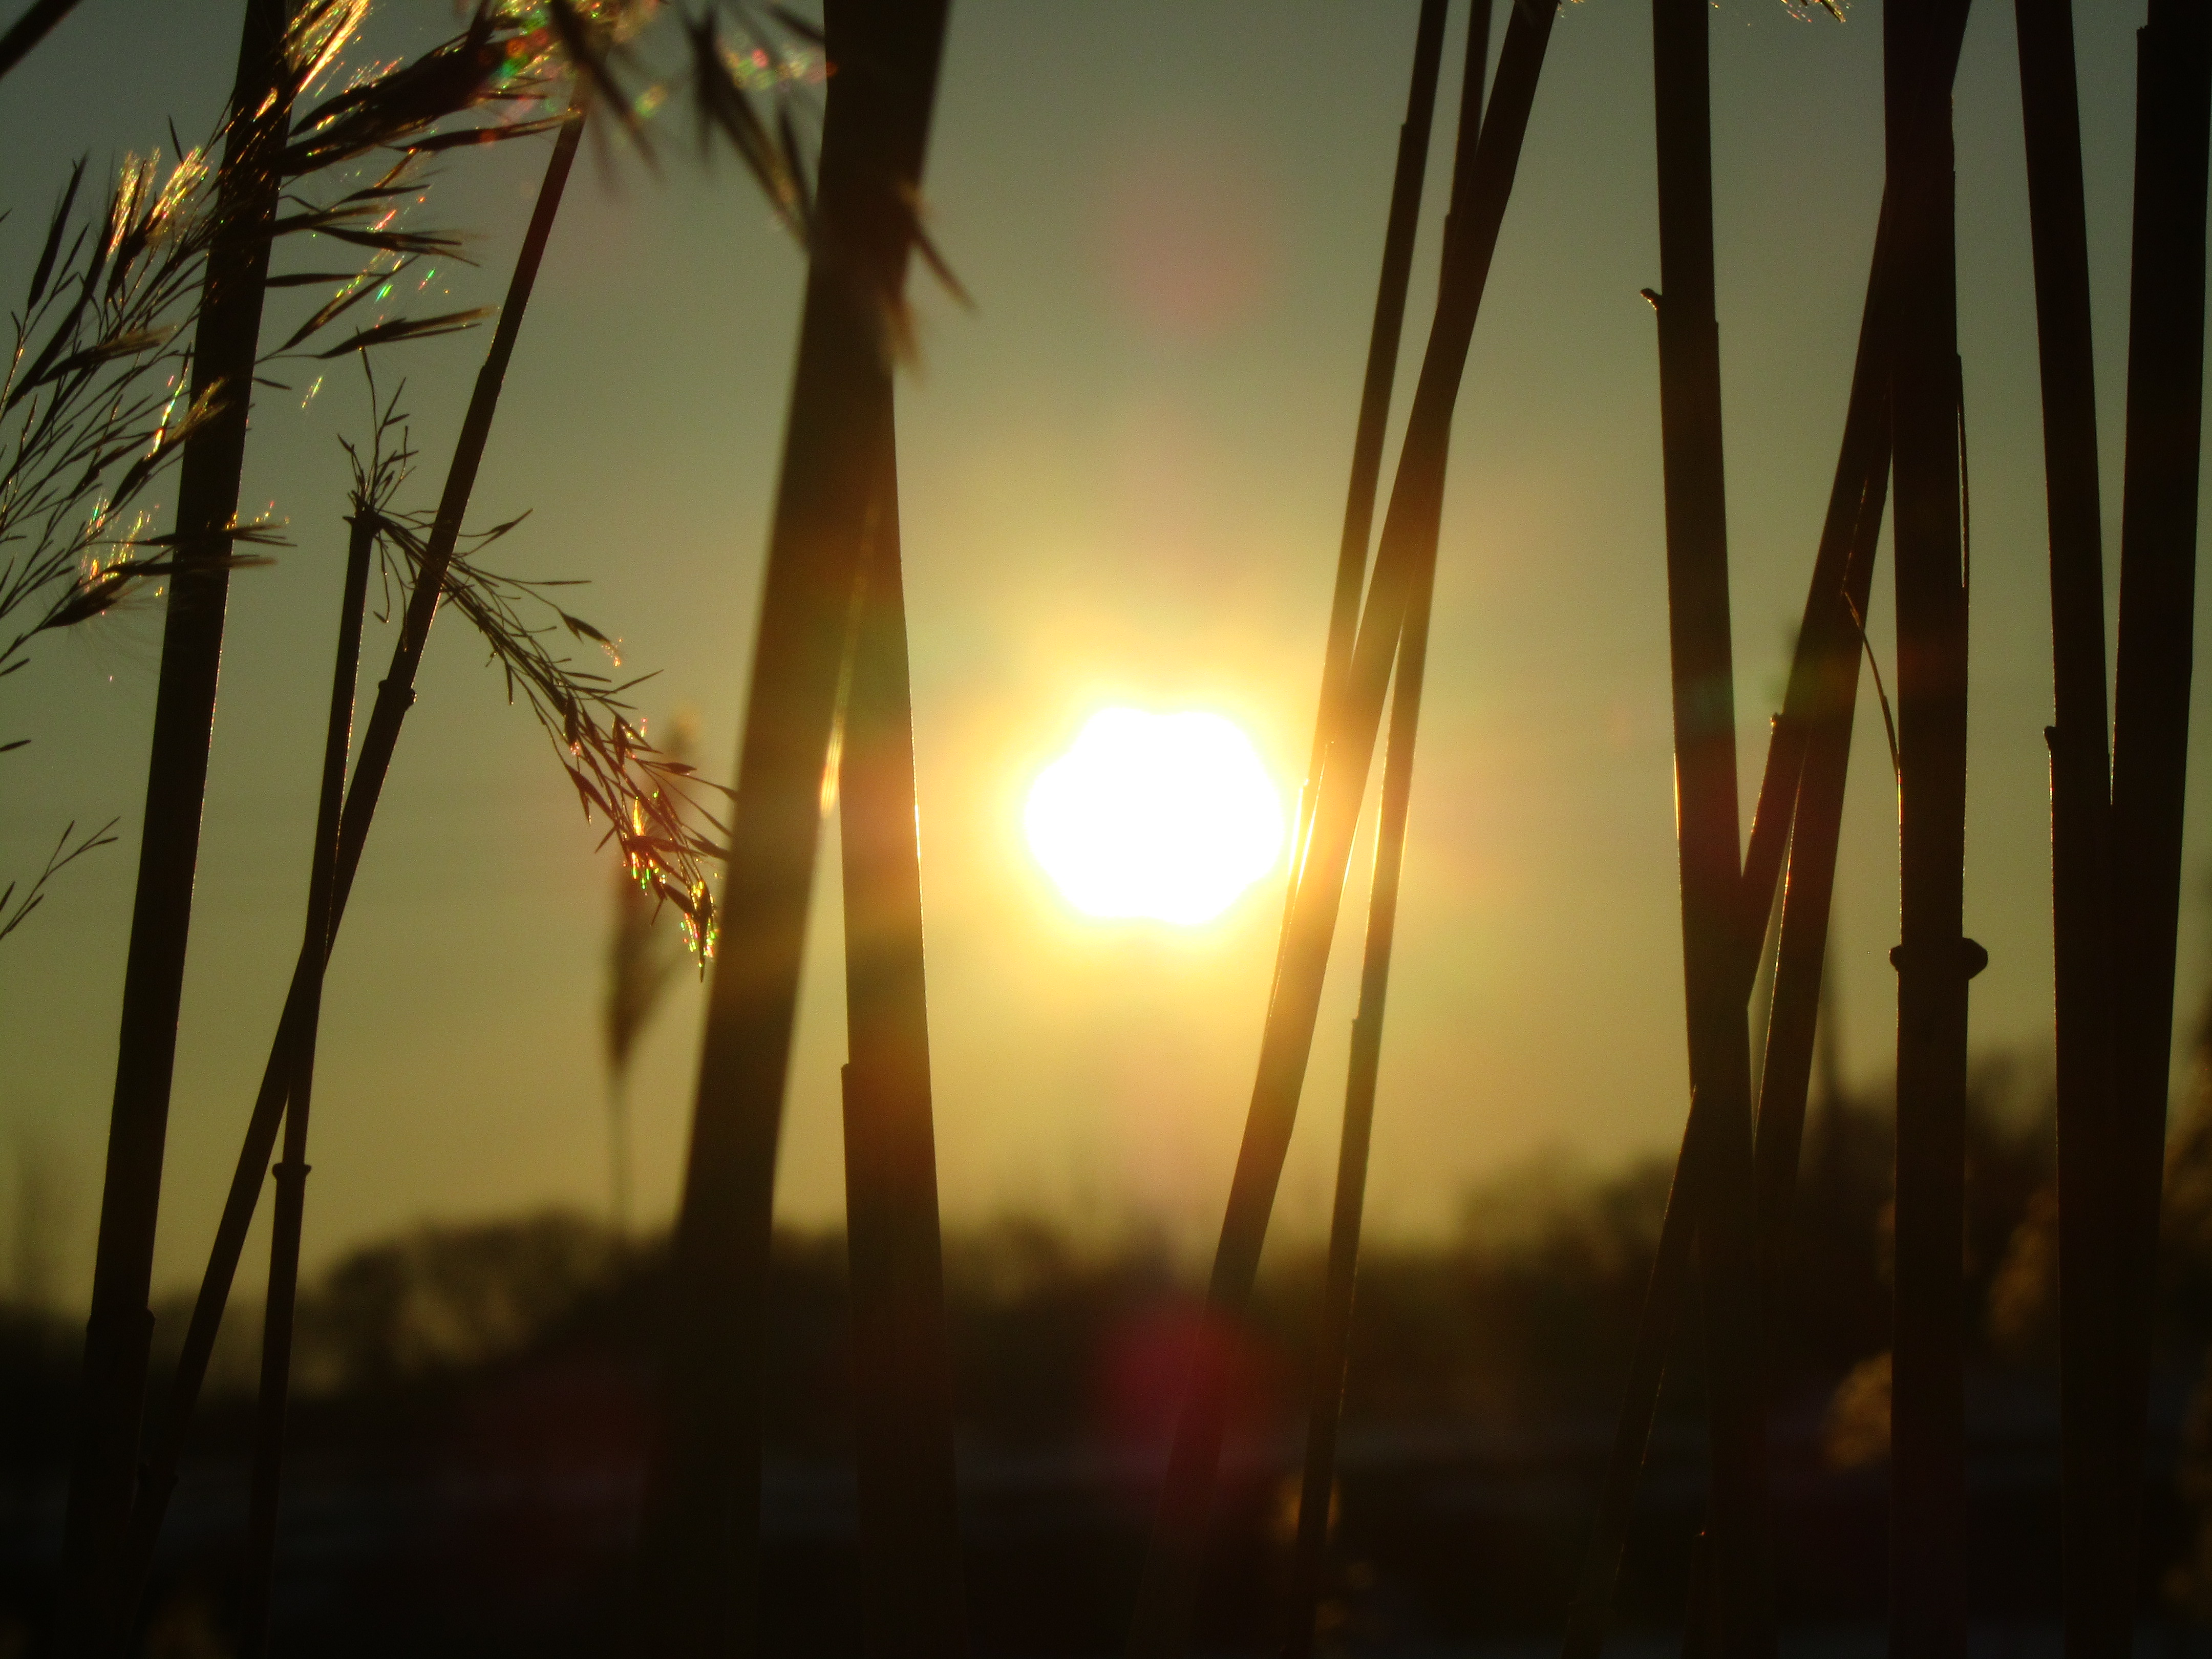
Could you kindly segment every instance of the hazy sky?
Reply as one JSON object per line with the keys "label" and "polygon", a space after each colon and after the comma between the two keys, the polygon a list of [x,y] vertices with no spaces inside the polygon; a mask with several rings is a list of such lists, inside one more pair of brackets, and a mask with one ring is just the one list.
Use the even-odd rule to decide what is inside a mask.
{"label": "hazy sky", "polygon": [[[1202,1233],[1218,1219],[1256,1053],[1281,877],[1197,929],[1084,919],[1056,895],[1022,847],[1027,783],[1097,708],[1213,708],[1249,731],[1293,791],[1310,717],[1416,4],[957,0],[925,183],[938,240],[978,301],[973,313],[921,289],[921,362],[899,395],[941,1182],[956,1220],[1009,1209],[1110,1220],[1132,1210]],[[1647,17],[1633,0],[1582,0],[1554,36],[1459,407],[1375,1148],[1370,1225],[1388,1233],[1449,1226],[1472,1182],[1559,1146],[1602,1161],[1671,1143],[1685,1109],[1654,329],[1639,289],[1657,283]],[[607,1184],[599,1026],[612,866],[530,720],[458,617],[434,636],[331,974],[318,1081],[307,1249],[313,1259],[420,1218],[604,1202]],[[641,695],[654,720],[696,710],[705,758],[727,776],[759,586],[802,272],[756,195],[676,144],[658,177],[621,158],[579,170],[508,381],[472,517],[529,511],[491,562],[596,585],[574,606],[659,677]],[[1724,0],[1712,12],[1717,197],[1738,695],[1747,793],[1755,783],[1836,453],[1881,179],[1881,6],[1795,17],[1778,0]],[[174,1099],[157,1282],[197,1275],[299,938],[346,478],[336,437],[363,433],[366,400],[351,368],[257,402],[246,495],[289,520],[295,547],[234,584]],[[1957,102],[1962,337],[1974,487],[1973,681],[1966,926],[1992,963],[1973,990],[1978,1049],[2048,1048],[2050,946],[2043,727],[2049,717],[2047,585],[2032,295],[2011,7],[1982,0],[1966,40]],[[41,646],[0,710],[33,748],[0,761],[0,872],[34,871],[61,823],[121,815],[122,840],[58,883],[44,911],[0,950],[0,1155],[48,1194],[35,1242],[72,1299],[88,1283],[159,639],[151,605]],[[46,204],[74,156],[204,131],[235,52],[207,8],[89,0],[0,91],[0,146],[16,215],[0,229],[0,292],[19,293]],[[2109,566],[2117,574],[2134,34],[2142,6],[2077,9],[2098,343]],[[1893,1012],[1894,793],[1871,702],[1862,712],[1834,935],[1850,1071],[1869,1084],[1887,1072]],[[787,1115],[781,1202],[802,1220],[834,1218],[842,1203],[835,1078],[843,1057],[834,880],[818,908]],[[471,231],[478,269],[439,273],[459,303],[496,299],[541,166],[543,143],[453,165],[421,216]],[[688,1120],[701,995],[681,986],[646,1043],[635,1087],[641,1211],[672,1206]],[[1325,1216],[1361,905],[1351,905],[1279,1216],[1310,1230]],[[483,337],[398,349],[432,500]],[[1401,374],[1401,410],[1425,337],[1457,70],[1447,74]],[[2205,981],[2205,815],[2192,811],[2183,994]],[[1887,550],[1870,619],[1886,661]],[[372,639],[364,686],[380,674],[388,635]]]}

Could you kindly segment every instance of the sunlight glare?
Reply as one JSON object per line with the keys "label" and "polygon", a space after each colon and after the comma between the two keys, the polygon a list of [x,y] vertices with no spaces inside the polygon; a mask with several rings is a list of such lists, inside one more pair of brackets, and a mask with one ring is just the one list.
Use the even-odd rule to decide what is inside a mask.
{"label": "sunlight glare", "polygon": [[1043,769],[1030,793],[1024,820],[1030,851],[1067,900],[1087,915],[1103,919],[1146,918],[1188,926],[1213,920],[1276,865],[1285,837],[1284,813],[1278,791],[1246,734],[1222,715],[1200,711],[1155,714],[1128,708],[1111,708],[1091,717],[1067,752]]}

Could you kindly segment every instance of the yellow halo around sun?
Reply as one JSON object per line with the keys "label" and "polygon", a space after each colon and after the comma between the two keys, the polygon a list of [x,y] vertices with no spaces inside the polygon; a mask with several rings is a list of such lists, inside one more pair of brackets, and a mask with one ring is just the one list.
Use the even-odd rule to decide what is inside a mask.
{"label": "yellow halo around sun", "polygon": [[1159,714],[1114,707],[1091,716],[1066,753],[1044,769],[1030,791],[1024,822],[1031,853],[1066,899],[1079,911],[1097,918],[1144,918],[1189,926],[1213,920],[1278,863],[1285,839],[1285,817],[1279,793],[1247,735],[1224,716],[1202,711]]}

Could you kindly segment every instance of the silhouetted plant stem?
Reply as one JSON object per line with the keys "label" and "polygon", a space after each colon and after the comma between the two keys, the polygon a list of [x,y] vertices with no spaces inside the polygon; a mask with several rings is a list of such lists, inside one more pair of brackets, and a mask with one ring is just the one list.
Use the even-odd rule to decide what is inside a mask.
{"label": "silhouetted plant stem", "polygon": [[2138,40],[2137,126],[2112,817],[2116,969],[2115,1081],[2119,1328],[2111,1618],[2097,1654],[2130,1651],[2160,1190],[2169,1081],[2192,658],[2204,338],[2208,118],[2212,110],[2212,9],[2201,0],[2153,0]]}
{"label": "silhouetted plant stem", "polygon": [[[489,432],[501,390],[580,137],[587,95],[580,90],[571,100],[571,114],[556,140],[487,357],[478,374],[452,460],[425,558],[417,572],[386,676],[380,684],[339,819],[330,906],[329,937],[335,939],[405,714],[412,704],[414,683]],[[284,1109],[299,1044],[313,1018],[321,970],[310,939],[296,963],[173,1377],[161,1429],[142,1474],[117,1604],[127,1615],[142,1594],[176,1474],[182,1443],[198,1397]]]}
{"label": "silhouetted plant stem", "polygon": [[874,426],[880,459],[855,619],[837,758],[849,1060],[842,1071],[848,1244],[854,1313],[858,1484],[866,1651],[876,1659],[951,1659],[967,1651],[933,1114],[910,687],[902,586],[891,378],[884,362]]}
{"label": "silhouetted plant stem", "polygon": [[49,33],[75,9],[78,0],[34,0],[0,38],[0,77],[10,72]]}
{"label": "silhouetted plant stem", "polygon": [[[1863,653],[1860,624],[1867,611],[1887,489],[1890,447],[1887,337],[1881,310],[1889,249],[1886,228],[1878,228],[1842,445],[1793,663],[1789,694],[1772,741],[1778,748],[1790,730],[1802,751],[1794,804],[1789,817],[1786,873],[1756,1105],[1754,1160],[1762,1290],[1769,1318],[1787,1305],[1781,1280],[1823,994],[1829,917]],[[1771,895],[1747,881],[1747,907]]]}
{"label": "silhouetted plant stem", "polygon": [[1759,1306],[1749,1071],[1741,962],[1743,925],[1717,330],[1715,313],[1706,0],[1654,0],[1653,20],[1662,293],[1657,301],[1679,851],[1692,1106],[1687,1135],[1702,1141],[1699,1179],[1692,1186],[1709,1360],[1713,1471],[1711,1505],[1716,1615],[1720,1653],[1747,1659],[1772,1652],[1774,1638],[1767,1557],[1765,1426],[1755,1333]]}
{"label": "silhouetted plant stem", "polygon": [[[1299,1510],[1286,1651],[1294,1659],[1310,1656],[1328,1534],[1339,1426],[1344,1393],[1369,1156],[1432,596],[1433,571],[1418,579],[1401,635],[1385,755],[1384,777],[1358,1006],[1353,1024],[1325,1285]],[[1476,0],[1477,22],[1486,26],[1486,0]]]}
{"label": "silhouetted plant stem", "polygon": [[307,922],[301,957],[308,972],[307,1008],[292,1050],[283,1157],[273,1171],[276,1185],[263,1335],[252,1479],[243,1642],[247,1659],[257,1659],[266,1650],[307,1162],[306,1155],[323,978],[331,942],[338,823],[342,811],[369,568],[377,537],[374,516],[364,509],[351,520],[312,862]]}
{"label": "silhouetted plant stem", "polygon": [[1448,0],[1424,0],[1417,27],[1407,114],[1401,129],[1377,294],[1358,419],[1312,750],[1301,791],[1291,867],[1298,869],[1325,753],[1328,709],[1337,696],[1356,635],[1391,397],[1399,353],[1432,127]]}
{"label": "silhouetted plant stem", "polygon": [[1898,972],[1897,1121],[1891,1532],[1891,1650],[1900,1659],[1957,1659],[1964,1651],[1963,1232],[1967,986],[1980,951],[1962,933],[1967,677],[1967,592],[1962,539],[1953,154],[1948,85],[1942,61],[1945,5],[1885,14],[1886,187],[1899,267],[1891,314],[1897,654],[1900,942],[1892,957]]}
{"label": "silhouetted plant stem", "polygon": [[832,61],[821,150],[817,220],[737,772],[721,950],[713,970],[688,1161],[672,1251],[659,1431],[648,1477],[640,1611],[652,1654],[718,1659],[755,1651],[763,1349],[775,1169],[801,957],[839,689],[882,457],[872,435],[913,239],[913,198],[919,183],[946,21],[945,1],[833,0],[824,12]]}
{"label": "silhouetted plant stem", "polygon": [[[1400,640],[1358,1009],[1353,1025],[1296,1539],[1285,1650],[1291,1659],[1310,1655],[1327,1551],[1381,1041],[1433,579],[1433,571],[1416,586]],[[1310,777],[1317,779],[1324,756],[1327,711],[1335,702],[1355,630],[1387,415],[1431,126],[1445,6],[1431,3],[1421,12],[1407,122],[1402,128],[1380,292],[1355,444],[1354,462]],[[1479,134],[1491,19],[1490,0],[1473,0],[1462,88],[1462,130]]]}
{"label": "silhouetted plant stem", "polygon": [[2124,1569],[2115,1558],[2117,1286],[2119,1218],[2113,1103],[2110,846],[2111,787],[2100,501],[2086,216],[2070,0],[2015,0],[2039,331],[2049,542],[2055,720],[2045,734],[2050,751],[2057,1115],[2064,1620],[2069,1655],[2108,1654]]}
{"label": "silhouetted plant stem", "polygon": [[114,1594],[113,1571],[131,1505],[151,1316],[147,1308],[204,787],[214,717],[228,577],[229,531],[235,519],[273,222],[294,82],[285,64],[287,0],[247,0],[217,198],[218,228],[210,247],[191,366],[191,402],[212,392],[221,404],[187,439],[179,465],[174,527],[178,571],[170,578],[121,1020],[107,1154],[64,1539],[58,1649],[66,1656],[86,1651]]}
{"label": "silhouetted plant stem", "polygon": [[[1744,877],[1738,980],[1747,998],[1753,986],[1776,882],[1787,861],[1788,882],[1760,1088],[1754,1157],[1764,1283],[1771,1284],[1783,1253],[1802,1133],[1804,1084],[1796,1080],[1805,1020],[1817,1031],[1824,973],[1809,947],[1815,925],[1825,940],[1827,892],[1831,894],[1864,617],[1887,485],[1889,364],[1881,306],[1892,263],[1886,201],[1870,268],[1844,434],[1790,672],[1786,703],[1771,732]],[[1563,1645],[1564,1659],[1593,1659],[1601,1650],[1661,1386],[1693,1232],[1700,1142],[1686,1128],[1624,1391],[1624,1401]],[[1954,16],[1947,36],[1947,62],[1954,72],[1964,17]]]}
{"label": "silhouetted plant stem", "polygon": [[[1328,715],[1330,731],[1310,840],[1279,959],[1245,1128],[1209,1284],[1206,1316],[1212,1331],[1226,1331],[1246,1309],[1296,1114],[1351,849],[1405,614],[1424,572],[1433,569],[1453,409],[1554,19],[1554,0],[1515,5],[1472,165],[1464,161],[1472,135],[1462,127],[1436,318],[1407,422],[1404,447],[1341,699]],[[1186,1644],[1223,1437],[1224,1402],[1213,1340],[1197,1344],[1146,1562],[1129,1641],[1131,1659],[1172,1659]]]}

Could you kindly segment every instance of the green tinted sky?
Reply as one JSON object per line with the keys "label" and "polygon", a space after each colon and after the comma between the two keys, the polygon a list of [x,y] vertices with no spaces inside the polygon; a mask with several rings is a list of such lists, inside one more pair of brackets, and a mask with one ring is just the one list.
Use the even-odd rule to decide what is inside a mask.
{"label": "green tinted sky", "polygon": [[[1073,916],[1034,871],[1018,830],[1022,790],[1104,701],[1218,708],[1243,722],[1288,786],[1310,710],[1414,11],[1413,3],[1086,4],[957,0],[927,194],[939,238],[979,305],[971,316],[925,289],[921,365],[902,387],[901,438],[941,1163],[956,1217],[1017,1208],[1109,1218],[1133,1207],[1203,1231],[1218,1216],[1255,1052],[1279,887],[1260,888],[1210,928],[1103,926]],[[1372,1224],[1388,1231],[1446,1225],[1472,1180],[1551,1146],[1601,1158],[1655,1147],[1678,1133],[1683,1105],[1656,373],[1649,17],[1633,0],[1583,0],[1563,16],[1539,98],[1461,400],[1374,1163]],[[453,617],[442,621],[331,972],[319,1083],[309,1250],[425,1217],[599,1201],[605,1190],[598,1031],[611,878],[544,742]],[[659,672],[643,703],[701,715],[708,764],[726,770],[759,584],[800,264],[733,169],[620,161],[577,175],[509,381],[474,515],[483,523],[532,510],[498,562],[596,584],[580,608]],[[1740,708],[1747,791],[1754,780],[1833,465],[1881,173],[1879,6],[1793,17],[1777,0],[1723,0],[1712,12],[1721,300]],[[297,546],[234,585],[185,1009],[159,1278],[175,1282],[204,1252],[295,949],[303,893],[345,471],[335,437],[362,431],[365,398],[349,369],[257,404],[246,490],[275,504]],[[1972,456],[1975,557],[1968,930],[1991,948],[1973,994],[1978,1048],[2046,1044],[2048,611],[2026,205],[2010,7],[1975,8],[1958,84],[1962,334]],[[123,816],[124,843],[78,868],[0,954],[0,1152],[45,1174],[40,1236],[74,1297],[88,1271],[160,616],[151,606],[46,645],[6,701],[33,749],[0,762],[0,866],[23,871],[67,819]],[[0,282],[18,289],[43,210],[71,157],[204,131],[228,83],[233,9],[88,0],[0,94],[0,149],[17,216],[0,230]],[[2081,7],[2078,25],[2111,546],[2116,552],[2136,3]],[[1893,817],[1886,757],[1869,703],[1855,763],[1835,937],[1853,1075],[1887,1072],[1894,935]],[[794,1218],[834,1215],[841,1190],[835,1066],[842,1048],[833,892],[818,913],[786,1137],[783,1201]],[[438,278],[459,301],[493,300],[502,283],[541,156],[518,151],[454,164],[423,216],[473,231],[480,267]],[[687,1114],[700,995],[684,986],[653,1032],[636,1081],[642,1205],[672,1203]],[[1310,1229],[1323,1213],[1352,958],[1340,952],[1281,1213]],[[415,499],[427,504],[481,339],[402,349],[415,436],[428,458]],[[2203,983],[2203,814],[2192,814],[2184,997]],[[1425,215],[1407,353],[1425,338],[1437,214]],[[1456,75],[1448,75],[1430,198],[1440,203]],[[1873,629],[1887,653],[1888,587],[1877,582]]]}

